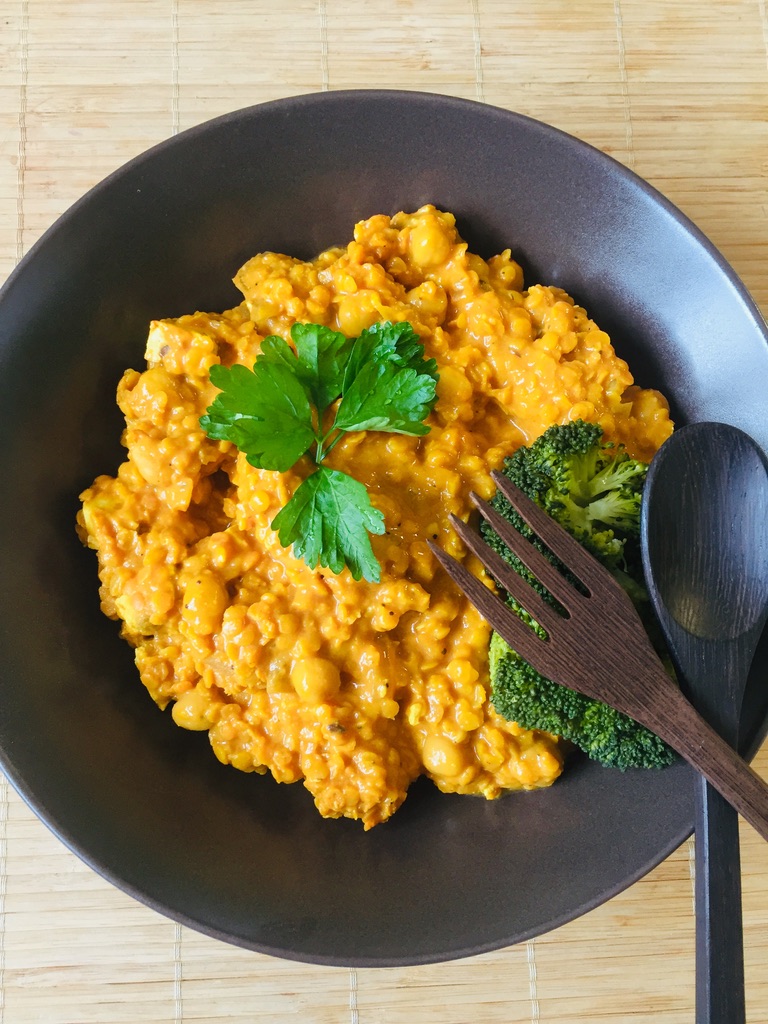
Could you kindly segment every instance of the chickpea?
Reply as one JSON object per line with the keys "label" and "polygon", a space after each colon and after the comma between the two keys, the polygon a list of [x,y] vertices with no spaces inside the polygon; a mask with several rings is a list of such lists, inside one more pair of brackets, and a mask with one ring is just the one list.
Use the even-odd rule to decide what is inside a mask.
{"label": "chickpea", "polygon": [[343,297],[339,303],[337,313],[337,317],[340,331],[350,337],[356,336],[380,318],[378,294],[369,290],[363,289],[356,293]]}
{"label": "chickpea", "polygon": [[228,604],[228,595],[223,582],[210,572],[203,571],[188,582],[185,588],[182,609],[182,618],[196,632],[202,635],[210,635],[220,627],[223,614]]}
{"label": "chickpea", "polygon": [[455,683],[462,684],[470,684],[475,682],[479,676],[477,669],[467,660],[458,658],[451,661],[448,665],[446,670],[447,674]]}
{"label": "chickpea", "polygon": [[425,315],[435,315],[440,321],[444,318],[447,308],[448,300],[445,290],[435,281],[429,280],[423,282],[411,290],[407,295],[408,302]]}
{"label": "chickpea", "polygon": [[462,698],[457,703],[455,709],[454,714],[457,725],[463,731],[467,733],[472,732],[478,729],[482,726],[484,718],[481,710],[473,708],[466,699]]}
{"label": "chickpea", "polygon": [[425,740],[422,755],[425,767],[434,774],[443,777],[453,777],[458,775],[466,768],[466,763],[464,751],[444,735],[437,733],[430,733]]}
{"label": "chickpea", "polygon": [[338,668],[331,662],[321,657],[311,657],[294,663],[291,673],[291,681],[297,694],[307,703],[320,704],[336,696],[340,687],[340,674]]}
{"label": "chickpea", "polygon": [[453,366],[443,366],[440,371],[440,377],[437,387],[437,392],[440,399],[450,405],[457,407],[472,400],[472,386],[463,372]]}
{"label": "chickpea", "polygon": [[450,256],[452,247],[449,239],[434,218],[426,218],[416,223],[411,230],[408,239],[408,249],[412,262],[422,268],[433,267],[446,262]]}
{"label": "chickpea", "polygon": [[523,286],[523,277],[522,268],[511,257],[510,250],[506,250],[499,255],[490,259],[489,266],[495,279],[501,286],[511,290],[520,290]]}
{"label": "chickpea", "polygon": [[203,731],[209,729],[212,723],[211,714],[213,707],[209,691],[203,687],[196,687],[181,695],[172,708],[172,716],[175,724],[188,730],[197,731]]}

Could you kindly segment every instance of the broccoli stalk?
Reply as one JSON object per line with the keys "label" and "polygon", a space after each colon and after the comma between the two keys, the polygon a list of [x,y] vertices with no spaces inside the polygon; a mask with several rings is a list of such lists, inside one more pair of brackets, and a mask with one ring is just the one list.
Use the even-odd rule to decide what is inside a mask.
{"label": "broccoli stalk", "polygon": [[[577,421],[551,427],[528,447],[521,448],[504,462],[503,473],[584,545],[614,575],[632,599],[656,648],[664,656],[663,638],[653,616],[643,578],[639,545],[640,504],[647,465],[631,458],[623,448],[603,444],[601,426]],[[676,758],[672,750],[652,732],[609,706],[542,677],[494,632],[490,646],[490,669],[492,701],[499,714],[525,728],[550,732],[572,742],[597,762],[623,770],[634,767],[665,767]],[[486,541],[555,608],[555,600],[484,521],[481,527]],[[548,559],[569,575],[556,558],[532,532],[500,492],[492,501],[495,508],[542,551]],[[505,599],[523,620],[543,635],[543,631],[508,593]]]}

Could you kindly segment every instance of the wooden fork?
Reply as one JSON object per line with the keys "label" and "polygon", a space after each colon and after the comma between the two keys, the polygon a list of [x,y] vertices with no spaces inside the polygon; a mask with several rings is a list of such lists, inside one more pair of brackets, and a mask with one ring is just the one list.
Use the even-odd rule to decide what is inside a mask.
{"label": "wooden fork", "polygon": [[668,675],[653,648],[630,598],[610,573],[564,529],[500,473],[492,473],[497,487],[537,536],[585,588],[583,594],[528,540],[484,500],[472,492],[471,499],[490,526],[562,607],[564,614],[550,605],[470,527],[452,514],[450,520],[458,535],[500,585],[505,588],[548,634],[544,640],[479,579],[430,541],[430,547],[448,574],[501,637],[541,675],[615,708],[656,733],[703,775],[764,838],[768,840],[768,786],[695,710]]}

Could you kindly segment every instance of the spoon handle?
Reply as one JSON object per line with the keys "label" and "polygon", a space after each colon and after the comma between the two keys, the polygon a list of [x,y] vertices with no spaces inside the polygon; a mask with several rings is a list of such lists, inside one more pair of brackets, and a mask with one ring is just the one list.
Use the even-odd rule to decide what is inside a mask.
{"label": "spoon handle", "polygon": [[675,686],[656,687],[659,700],[646,708],[639,708],[635,717],[653,730],[691,764],[744,818],[768,842],[768,785],[702,717]]}
{"label": "spoon handle", "polygon": [[696,979],[696,1024],[745,1024],[744,967],[738,814],[734,809],[702,776],[696,776],[695,795]]}

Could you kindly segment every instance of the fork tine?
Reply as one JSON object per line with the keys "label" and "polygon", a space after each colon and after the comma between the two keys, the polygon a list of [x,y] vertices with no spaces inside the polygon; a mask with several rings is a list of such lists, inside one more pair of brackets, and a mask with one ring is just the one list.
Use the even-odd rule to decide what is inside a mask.
{"label": "fork tine", "polygon": [[493,529],[507,546],[533,574],[566,611],[571,611],[575,602],[583,597],[563,575],[532,543],[529,538],[524,537],[509,521],[504,518],[488,503],[471,491],[470,498]]}
{"label": "fork tine", "polygon": [[545,602],[527,581],[518,573],[472,529],[464,522],[451,513],[449,517],[455,531],[467,547],[471,550],[500,585],[506,589],[540,626],[549,631],[562,621],[562,617],[555,608]]}
{"label": "fork tine", "polygon": [[538,670],[548,642],[540,637],[533,629],[525,623],[479,579],[439,547],[432,541],[428,539],[428,545],[444,569],[480,613],[499,635],[526,661]]}
{"label": "fork tine", "polygon": [[500,472],[494,470],[491,475],[498,489],[515,508],[527,524],[552,552],[582,583],[588,589],[606,585],[606,581],[615,582],[610,573],[574,538],[531,499]]}

